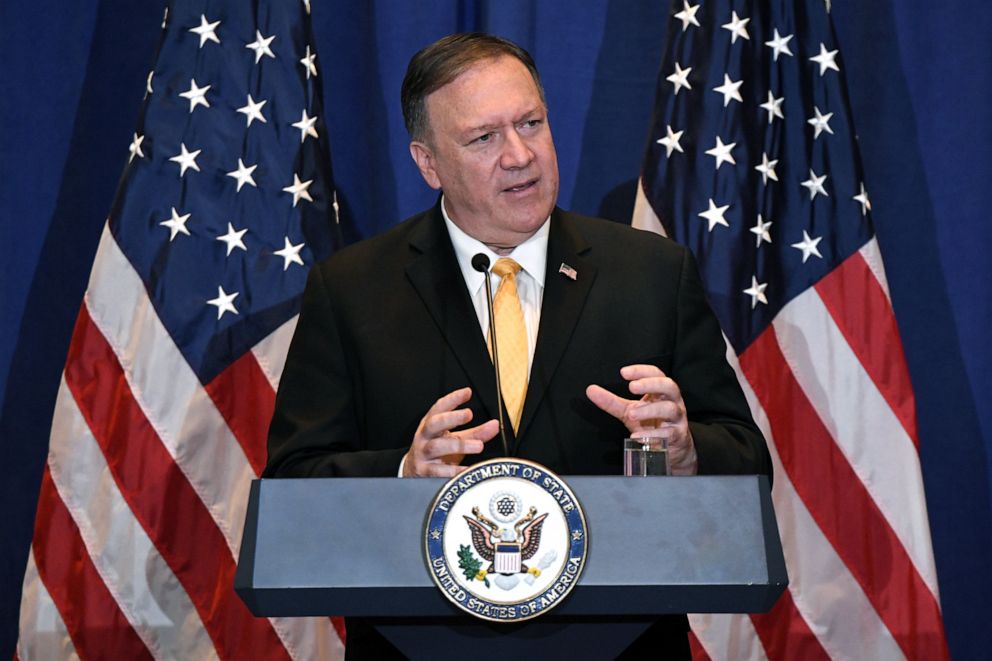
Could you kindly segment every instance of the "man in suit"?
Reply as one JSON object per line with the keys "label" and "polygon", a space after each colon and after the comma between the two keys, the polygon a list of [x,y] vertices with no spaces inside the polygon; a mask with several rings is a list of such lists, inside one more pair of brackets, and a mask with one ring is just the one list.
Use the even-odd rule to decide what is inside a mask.
{"label": "man in suit", "polygon": [[[769,455],[729,365],[720,329],[707,303],[691,253],[667,239],[557,209],[558,169],[542,87],[530,55],[510,42],[484,34],[449,36],[414,55],[401,91],[411,154],[427,184],[442,192],[437,205],[379,236],[346,249],[311,270],[298,326],[285,366],[270,431],[267,476],[452,476],[476,460],[502,455],[493,367],[487,345],[488,318],[483,276],[471,267],[472,257],[480,252],[493,261],[513,259],[511,269],[499,281],[514,284],[521,351],[514,358],[498,348],[501,363],[517,361],[524,389],[509,393],[506,379],[508,454],[530,459],[564,474],[621,474],[621,439],[631,434],[667,437],[672,473],[770,473]],[[685,619],[673,624],[684,645]]]}

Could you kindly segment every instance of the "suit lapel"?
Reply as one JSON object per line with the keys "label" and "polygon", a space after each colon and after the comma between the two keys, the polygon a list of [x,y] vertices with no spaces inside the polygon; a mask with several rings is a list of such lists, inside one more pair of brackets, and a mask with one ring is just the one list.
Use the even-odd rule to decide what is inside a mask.
{"label": "suit lapel", "polygon": [[[484,339],[480,331],[475,310],[470,298],[441,215],[436,205],[410,232],[409,241],[413,251],[406,269],[407,275],[455,357],[467,375],[475,397],[483,405],[489,417],[496,417],[497,410],[493,368]],[[507,431],[512,435],[512,428]]]}
{"label": "suit lapel", "polygon": [[[569,214],[556,208],[553,214],[549,237],[548,253],[540,324],[536,348],[521,421],[513,451],[514,454],[548,389],[556,369],[569,342],[597,273],[596,269],[586,256],[590,248],[586,241],[568,222]],[[574,270],[575,280],[561,272],[562,264]]]}

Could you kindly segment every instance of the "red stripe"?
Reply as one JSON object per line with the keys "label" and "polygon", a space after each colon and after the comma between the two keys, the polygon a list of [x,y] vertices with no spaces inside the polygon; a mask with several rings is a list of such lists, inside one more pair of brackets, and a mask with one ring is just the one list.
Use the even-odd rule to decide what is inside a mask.
{"label": "red stripe", "polygon": [[35,562],[41,579],[58,610],[72,640],[75,650],[82,659],[152,659],[151,654],[130,624],[104,583],[93,564],[77,527],[55,488],[49,469],[46,464],[41,485],[33,543]]}
{"label": "red stripe", "polygon": [[857,581],[908,658],[942,659],[948,656],[939,607],[886,520],[826,429],[787,365],[772,327],[761,335],[741,356],[741,367],[767,414],[782,462],[797,492],[810,513]]}
{"label": "red stripe", "polygon": [[797,609],[790,591],[786,590],[769,612],[762,614],[755,614],[750,617],[769,659],[801,659],[808,661],[819,659],[829,660],[831,658]]}
{"label": "red stripe", "polygon": [[689,630],[688,636],[691,654],[693,661],[711,661],[711,657],[706,652],[695,633]]}
{"label": "red stripe", "polygon": [[884,291],[861,253],[855,253],[819,282],[815,287],[834,321],[856,356],[917,447],[918,441],[915,413],[915,401],[894,312]]}
{"label": "red stripe", "polygon": [[133,397],[116,357],[84,307],[79,316],[67,360],[65,379],[83,415],[105,455],[113,477],[129,506],[190,597],[222,658],[286,658],[287,653],[268,620],[253,617],[233,591],[234,560],[221,533],[204,505],[163,445]]}
{"label": "red stripe", "polygon": [[343,645],[346,645],[346,631],[344,618],[335,616],[330,618],[333,626]]}
{"label": "red stripe", "polygon": [[248,351],[204,387],[236,437],[256,475],[260,475],[266,463],[266,439],[275,404],[275,394],[259,365],[253,353]]}

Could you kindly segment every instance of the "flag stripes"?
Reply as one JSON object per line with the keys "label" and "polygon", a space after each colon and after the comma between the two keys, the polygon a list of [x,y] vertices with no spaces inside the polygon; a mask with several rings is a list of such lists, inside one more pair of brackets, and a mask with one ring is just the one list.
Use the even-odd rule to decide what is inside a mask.
{"label": "flag stripes", "polygon": [[[133,628],[157,658],[217,659],[213,644],[195,608],[173,572],[134,516],[119,490],[101,449],[82,416],[75,400],[63,380],[57,397],[53,428],[52,459],[48,465],[60,497],[70,511],[95,567]],[[106,511],[120,513],[112,519],[105,516]],[[61,538],[56,529],[51,536],[56,540]],[[129,568],[133,578],[127,580]]]}
{"label": "flag stripes", "polygon": [[[79,657],[74,648],[68,632],[55,604],[40,579],[32,547],[29,551],[22,595],[22,599],[32,607],[22,609],[19,618],[19,625],[22,630],[30,630],[37,633],[32,638],[28,658],[51,659],[61,658],[76,661]],[[14,661],[20,661],[19,650],[24,651],[25,647],[19,646],[14,652],[13,657]]]}
{"label": "flag stripes", "polygon": [[910,623],[931,623],[937,613],[934,601],[881,512],[838,448],[799,385],[774,334],[766,332],[757,339],[741,357],[741,367],[767,413],[774,438],[785,439],[778,448],[783,465],[812,516],[860,584],[884,621],[910,658],[915,658],[913,643],[906,639]]}
{"label": "flag stripes", "polygon": [[[269,416],[295,318],[244,356],[236,368],[238,394],[253,406],[219,407],[189,369],[155,314],[139,279],[105,227],[84,305],[80,312],[66,364],[64,386],[53,422],[49,468],[71,481],[64,490],[69,499],[97,488],[85,482],[103,478],[102,491],[114,493],[92,502],[93,514],[78,514],[92,529],[84,545],[72,517],[38,519],[49,533],[35,538],[35,546],[58,555],[68,545],[87,561],[70,563],[75,572],[90,566],[85,580],[75,579],[89,590],[99,583],[106,598],[99,606],[64,598],[57,586],[54,595],[45,567],[38,567],[39,589],[49,592],[75,645],[94,645],[93,622],[106,619],[97,612],[118,613],[110,631],[124,630],[157,658],[314,658],[334,658],[343,655],[343,625],[326,618],[254,619],[233,591],[233,577],[250,482],[257,475],[231,429],[243,428]],[[130,527],[130,539],[145,538],[144,558],[102,555],[98,550],[118,547],[110,538]],[[121,585],[131,580],[135,562],[141,562],[157,580],[113,595],[107,588],[118,575]],[[34,638],[21,636],[21,658],[33,658]],[[57,491],[42,494],[44,503],[66,509]],[[100,460],[81,461],[88,438]],[[82,657],[106,656],[98,646],[93,654],[80,646]],[[248,440],[264,447],[264,435],[256,432]],[[28,573],[22,602],[31,599],[30,578]],[[187,404],[170,408],[159,403],[170,399]],[[106,565],[97,572],[91,556]],[[157,617],[169,623],[163,627],[154,626]],[[75,535],[79,547],[64,543]],[[61,574],[55,574],[56,586],[64,582]],[[230,378],[223,372],[215,381]]]}
{"label": "flag stripes", "polygon": [[232,589],[236,565],[223,537],[204,506],[168,454],[135,400],[114,354],[83,308],[78,318],[65,369],[66,383],[103,452],[111,472],[131,510],[163,556],[190,597],[222,658],[239,658],[254,652],[270,659],[285,652],[269,621],[253,617]]}
{"label": "flag stripes", "polygon": [[[53,534],[34,541],[33,550],[39,576],[60,613],[62,621],[71,637],[75,651],[84,658],[109,658],[151,659],[148,649],[129,623],[93,565],[78,529],[55,488],[51,474],[47,468],[43,474],[37,517]],[[21,651],[18,656],[27,659],[34,655]]]}
{"label": "flag stripes", "polygon": [[[789,366],[798,384],[818,414],[826,432],[846,459],[874,504],[884,514],[886,521],[916,567],[930,567],[923,576],[929,587],[936,584],[922,484],[915,446],[857,359],[857,351],[848,345],[814,289],[791,302],[774,323],[778,343],[788,355]],[[845,377],[841,379],[835,377],[838,364],[845,365]],[[902,493],[908,483],[919,488]],[[926,537],[919,537],[914,531],[926,532]],[[856,254],[849,259],[860,259]]]}
{"label": "flag stripes", "polygon": [[823,642],[814,635],[807,622],[800,613],[791,593],[786,591],[767,615],[757,617],[753,621],[756,633],[769,657],[779,659],[802,659],[805,661],[828,660],[832,657],[823,646]]}
{"label": "flag stripes", "polygon": [[243,449],[253,471],[260,475],[266,463],[266,441],[269,423],[275,404],[275,393],[252,352],[246,352],[204,387],[206,391]]}
{"label": "flag stripes", "polygon": [[[915,418],[915,403],[907,366],[902,359],[903,351],[895,317],[886,293],[860,251],[840,265],[831,275],[817,283],[815,287],[839,330],[889,407],[897,417],[918,450],[918,441]],[[848,300],[861,300],[861,306],[848,305]],[[873,239],[871,243],[877,246],[877,241]]]}

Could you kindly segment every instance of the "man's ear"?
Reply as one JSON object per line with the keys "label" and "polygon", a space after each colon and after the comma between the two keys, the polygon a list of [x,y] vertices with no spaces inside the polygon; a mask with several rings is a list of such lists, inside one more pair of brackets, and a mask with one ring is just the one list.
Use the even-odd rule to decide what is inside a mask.
{"label": "man's ear", "polygon": [[435,168],[435,162],[432,150],[426,143],[414,140],[409,145],[410,153],[426,183],[432,188],[436,190],[441,189],[441,183]]}

